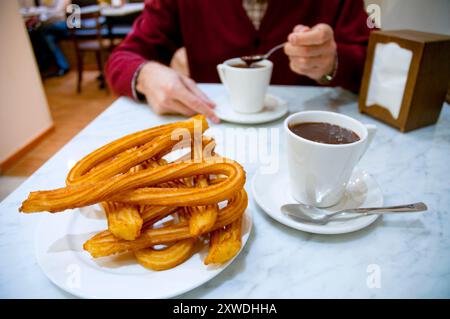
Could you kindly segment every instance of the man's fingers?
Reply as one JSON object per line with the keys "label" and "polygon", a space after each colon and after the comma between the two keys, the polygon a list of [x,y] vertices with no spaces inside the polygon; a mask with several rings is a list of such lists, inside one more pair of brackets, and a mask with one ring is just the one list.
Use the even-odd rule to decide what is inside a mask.
{"label": "man's fingers", "polygon": [[333,58],[329,56],[318,56],[320,57],[304,58],[290,58],[290,69],[299,74],[305,75],[313,79],[317,80],[321,78],[325,74],[331,72],[331,67],[333,62]]}
{"label": "man's fingers", "polygon": [[299,24],[301,25],[296,25],[293,30],[293,32],[297,32],[308,31],[311,29],[307,26],[303,25]]}
{"label": "man's fingers", "polygon": [[197,113],[204,114],[209,118],[215,123],[221,122],[215,114],[209,105],[202,100],[202,99],[195,95],[189,90],[187,86],[181,85],[178,89],[174,91],[174,98],[183,104]]}
{"label": "man's fingers", "polygon": [[197,114],[194,111],[176,100],[170,100],[165,103],[164,108],[165,109],[164,114],[180,114],[188,117]]}
{"label": "man's fingers", "polygon": [[300,69],[306,70],[315,69],[320,67],[326,62],[327,58],[322,56],[318,56],[320,57],[300,57],[292,58],[291,61],[293,64],[295,68]]}
{"label": "man's fingers", "polygon": [[194,94],[203,99],[203,101],[207,104],[212,108],[215,108],[215,106],[214,102],[211,101],[203,91],[201,91],[193,80],[187,77],[182,76],[181,78],[183,82]]}
{"label": "man's fingers", "polygon": [[298,74],[305,75],[316,80],[320,79],[324,74],[328,74],[332,69],[332,65],[335,64],[337,46],[334,40],[334,35],[333,30],[328,24],[319,24],[309,29],[307,29],[300,25],[295,27],[293,31],[288,37],[288,42],[283,49],[290,59],[290,66],[291,70]]}
{"label": "man's fingers", "polygon": [[284,48],[284,51],[288,56],[293,57],[314,57],[323,55],[334,54],[335,50],[335,41],[330,40],[322,45],[308,45],[310,46],[305,45],[297,46],[287,42]]}
{"label": "man's fingers", "polygon": [[300,32],[293,32],[288,36],[288,40],[291,44],[299,46],[302,45],[320,45],[328,41],[333,38],[333,31],[329,25],[323,24],[318,24],[311,29],[306,31]]}

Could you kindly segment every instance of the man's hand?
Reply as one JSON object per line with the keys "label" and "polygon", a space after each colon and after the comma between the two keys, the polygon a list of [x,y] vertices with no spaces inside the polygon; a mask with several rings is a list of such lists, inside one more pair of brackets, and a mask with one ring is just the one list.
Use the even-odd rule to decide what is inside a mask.
{"label": "man's hand", "polygon": [[311,28],[301,25],[297,25],[288,37],[288,41],[284,48],[285,53],[287,54],[290,60],[290,66],[291,70],[298,74],[304,75],[317,81],[324,76],[332,73],[336,65],[336,58],[337,46],[334,37],[334,33],[331,27],[326,24],[318,24]]}
{"label": "man's hand", "polygon": [[137,91],[144,95],[149,103],[153,108],[154,112],[158,114],[181,114],[187,116],[192,116],[196,114],[204,114],[216,124],[220,121],[213,111],[214,103],[198,88],[193,80],[183,75],[168,67],[156,62],[149,62],[142,67],[137,79],[136,86]]}

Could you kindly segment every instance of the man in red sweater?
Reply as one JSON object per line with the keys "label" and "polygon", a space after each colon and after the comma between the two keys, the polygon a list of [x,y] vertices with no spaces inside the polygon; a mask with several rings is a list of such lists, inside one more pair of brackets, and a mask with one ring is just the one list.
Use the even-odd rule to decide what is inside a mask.
{"label": "man in red sweater", "polygon": [[[189,116],[196,113],[204,113],[213,121],[218,122],[213,110],[214,105],[198,88],[194,82],[219,82],[216,65],[230,58],[266,52],[274,46],[287,41],[284,49],[273,54],[271,59],[274,64],[272,84],[341,86],[355,92],[359,89],[365,57],[369,31],[363,0],[226,0],[221,1],[201,0],[147,0],[144,11],[136,21],[132,31],[122,43],[112,54],[106,66],[106,74],[109,84],[116,93],[138,99],[145,98],[157,114],[177,113]],[[167,67],[175,51],[183,45],[186,49],[191,79]]]}

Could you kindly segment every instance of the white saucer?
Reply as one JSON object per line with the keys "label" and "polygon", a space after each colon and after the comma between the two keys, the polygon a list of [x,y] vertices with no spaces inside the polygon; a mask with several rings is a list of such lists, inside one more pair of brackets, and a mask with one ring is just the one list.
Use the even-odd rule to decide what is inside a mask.
{"label": "white saucer", "polygon": [[258,113],[247,114],[243,113],[239,113],[234,111],[227,95],[221,95],[219,98],[215,99],[216,105],[215,112],[218,117],[222,120],[233,123],[242,124],[257,124],[264,123],[276,120],[280,118],[285,115],[288,111],[288,107],[286,101],[276,96],[267,93],[265,100],[265,105],[262,111]]}
{"label": "white saucer", "polygon": [[[43,216],[37,229],[35,240],[35,252],[38,263],[46,276],[58,287],[76,296],[86,298],[167,298],[179,295],[200,286],[217,275],[231,264],[234,259],[220,266],[205,266],[202,261],[207,253],[208,246],[204,244],[199,247],[200,251],[179,266],[165,271],[151,271],[139,265],[131,254],[126,254],[115,256],[93,259],[83,248],[83,243],[97,232],[106,228],[106,221],[103,213],[97,205],[79,209],[71,210],[56,214],[48,214]],[[243,220],[241,252],[247,241],[252,227],[252,219],[251,212],[247,208]]]}
{"label": "white saucer", "polygon": [[[277,174],[266,174],[256,173],[252,181],[252,192],[255,200],[265,213],[284,225],[307,232],[321,234],[340,234],[347,233],[359,230],[373,223],[379,216],[373,215],[350,219],[344,219],[330,222],[325,225],[317,225],[302,223],[287,216],[281,212],[280,207],[285,204],[296,203],[289,191],[289,182],[287,168],[283,168]],[[383,205],[383,195],[381,189],[373,177],[363,170],[355,170],[348,184],[344,197],[339,203],[332,207],[324,209],[325,211],[332,212],[348,208],[367,207],[375,207]]]}

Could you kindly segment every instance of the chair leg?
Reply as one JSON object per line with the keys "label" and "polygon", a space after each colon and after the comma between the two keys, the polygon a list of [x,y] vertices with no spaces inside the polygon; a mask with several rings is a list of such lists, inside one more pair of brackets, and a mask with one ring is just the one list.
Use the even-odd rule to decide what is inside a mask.
{"label": "chair leg", "polygon": [[106,82],[103,69],[102,51],[97,51],[95,52],[97,63],[97,64],[100,74],[101,81],[100,84],[100,88],[103,89],[103,88],[107,91],[105,92],[109,92]]}
{"label": "chair leg", "polygon": [[77,84],[77,92],[78,94],[81,93],[81,89],[83,70],[83,54],[80,52],[78,52],[77,55],[77,67],[78,71]]}

